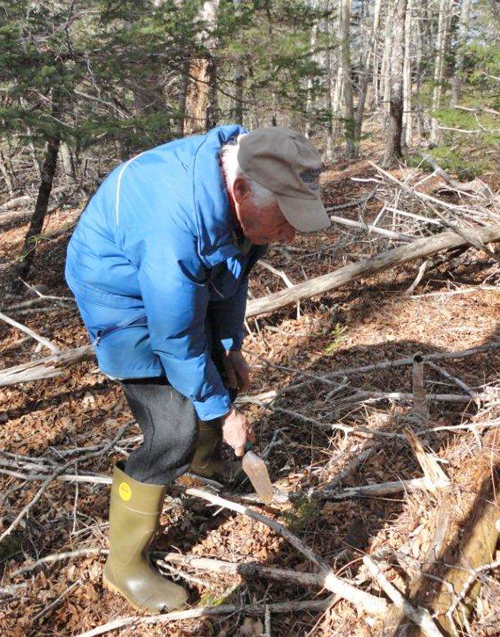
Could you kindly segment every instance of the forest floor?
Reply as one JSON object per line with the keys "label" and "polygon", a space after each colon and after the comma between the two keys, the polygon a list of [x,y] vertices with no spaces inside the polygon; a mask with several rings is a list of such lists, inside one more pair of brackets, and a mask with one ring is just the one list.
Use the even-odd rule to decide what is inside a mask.
{"label": "forest floor", "polygon": [[[402,490],[396,495],[342,498],[317,497],[323,488],[337,478],[336,489],[420,478],[424,474],[402,432],[410,422],[451,480],[455,496],[450,514],[454,536],[445,540],[459,551],[468,519],[488,498],[476,468],[488,453],[487,484],[497,477],[495,423],[500,425],[500,344],[499,264],[484,252],[471,249],[454,258],[431,257],[423,278],[411,293],[407,294],[421,263],[415,261],[249,321],[245,348],[253,368],[255,402],[241,405],[254,420],[260,452],[265,452],[273,484],[282,493],[305,493],[303,499],[252,508],[285,525],[331,566],[337,575],[375,596],[385,597],[363,563],[363,555],[384,556],[384,574],[407,598],[435,539],[437,519],[450,493]],[[127,636],[265,636],[269,637],[378,636],[385,634],[384,617],[372,617],[343,599],[326,609],[268,613],[268,619],[241,611],[214,617],[148,625],[118,596],[102,588],[101,574],[106,555],[93,553],[55,561],[17,574],[15,570],[50,555],[85,549],[107,549],[109,485],[54,480],[1,545],[2,587],[17,586],[14,595],[0,598],[0,634],[10,637],[58,636],[75,637],[118,618],[137,617],[138,622],[109,633]],[[0,391],[0,468],[20,475],[1,475],[1,533],[36,496],[42,482],[21,477],[77,457],[102,446],[104,452],[70,467],[69,473],[111,476],[113,465],[139,444],[139,429],[133,421],[110,450],[103,448],[131,418],[118,385],[101,375],[94,360],[71,366],[54,378],[5,387]],[[235,563],[255,562],[300,572],[317,572],[316,567],[273,530],[244,516],[184,494],[166,503],[162,520],[165,527],[154,549],[221,559]],[[418,237],[441,231],[440,227],[387,211],[387,206],[429,216],[417,200],[408,201],[363,158],[326,171],[322,180],[326,203],[334,207],[378,191],[368,200],[333,214],[373,222],[386,205],[377,225]],[[297,284],[400,244],[375,233],[335,224],[325,233],[299,237],[292,246],[272,246],[264,260]],[[24,297],[10,295],[14,265],[27,225],[14,223],[0,235],[1,298],[4,312],[64,349],[87,344],[87,336],[74,304],[47,299],[16,310],[18,302],[36,298],[29,289]],[[246,605],[326,599],[330,593],[318,588],[253,576],[198,571],[182,566],[174,577],[190,588],[190,607],[225,604]],[[43,284],[46,295],[71,297],[63,278],[64,254],[79,208],[52,211],[46,223],[29,284]],[[459,395],[459,400],[429,401],[429,417],[411,421],[412,399],[392,396],[360,396],[359,391],[412,393],[412,366],[407,364],[343,374],[324,381],[308,378],[410,357],[416,353],[443,354],[487,345],[493,348],[460,358],[444,358],[424,367],[426,393]],[[461,635],[498,635],[500,584],[489,570]],[[21,331],[0,324],[3,369],[49,354]],[[417,169],[403,168],[391,172],[421,190],[457,202],[457,192],[441,192],[444,182]],[[282,278],[258,264],[251,275],[251,294],[257,298],[285,288]],[[263,392],[278,391],[275,401],[266,402]]]}

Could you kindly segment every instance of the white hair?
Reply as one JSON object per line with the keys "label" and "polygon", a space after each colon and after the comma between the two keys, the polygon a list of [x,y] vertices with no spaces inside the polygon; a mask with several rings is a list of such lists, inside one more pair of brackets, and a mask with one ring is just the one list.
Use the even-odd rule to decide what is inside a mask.
{"label": "white hair", "polygon": [[252,202],[259,208],[264,208],[276,203],[276,197],[270,190],[256,182],[246,175],[239,164],[238,157],[240,140],[246,135],[242,134],[237,137],[235,142],[227,144],[222,148],[220,153],[223,171],[227,187],[229,192],[233,192],[234,183],[238,177],[243,177],[247,182],[250,189]]}

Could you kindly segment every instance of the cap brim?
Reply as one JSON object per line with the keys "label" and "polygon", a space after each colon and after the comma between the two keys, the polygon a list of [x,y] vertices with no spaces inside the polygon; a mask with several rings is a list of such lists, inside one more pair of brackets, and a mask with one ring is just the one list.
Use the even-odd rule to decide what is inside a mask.
{"label": "cap brim", "polygon": [[323,204],[320,199],[301,199],[289,197],[281,195],[276,195],[279,207],[288,222],[297,230],[301,232],[313,232],[323,230],[330,226],[331,222]]}

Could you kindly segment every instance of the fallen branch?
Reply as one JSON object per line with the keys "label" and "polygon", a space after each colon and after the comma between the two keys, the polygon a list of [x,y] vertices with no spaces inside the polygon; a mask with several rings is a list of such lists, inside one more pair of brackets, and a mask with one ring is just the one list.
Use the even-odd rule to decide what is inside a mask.
{"label": "fallen branch", "polygon": [[[438,501],[437,517],[442,519],[436,524],[435,543],[421,562],[422,571],[409,584],[409,601],[415,605],[426,604],[446,634],[457,634],[455,624],[459,624],[462,629],[466,629],[465,617],[470,613],[473,601],[478,594],[480,583],[474,582],[483,565],[487,566],[492,562],[498,537],[498,524],[500,520],[498,500],[500,454],[498,450],[498,433],[490,430],[483,439],[483,448],[480,454],[469,459],[460,468],[460,488],[446,490]],[[398,636],[403,628],[402,617],[396,615],[390,610],[384,633],[389,637]]]}
{"label": "fallen branch", "polygon": [[18,322],[4,314],[0,311],[0,319],[12,326],[22,331],[30,336],[44,346],[51,350],[56,355],[60,353],[60,349],[50,341],[35,332],[26,326]]}
{"label": "fallen branch", "polygon": [[88,548],[86,549],[81,549],[72,551],[68,551],[49,555],[34,562],[20,567],[11,573],[9,577],[15,577],[21,574],[34,570],[40,566],[42,566],[77,557],[87,557],[108,554],[110,550],[102,548]]}
{"label": "fallen branch", "polygon": [[[385,361],[359,367],[341,369],[325,374],[324,378],[346,377],[365,374],[374,371],[378,371],[384,369],[390,369],[413,364],[413,357],[411,356],[389,361]],[[429,361],[459,359],[490,351],[496,349],[500,349],[500,340],[469,349],[453,352],[448,352],[429,354],[422,356],[425,362]],[[283,394],[300,389],[314,382],[314,380],[305,380],[282,389],[279,393]]]}
{"label": "fallen branch", "polygon": [[[401,392],[384,392],[376,391],[360,390],[352,395],[338,400],[337,403],[344,403],[355,402],[361,399],[371,399],[404,400],[413,401],[414,397],[413,393]],[[425,398],[429,401],[444,402],[452,402],[467,403],[476,398],[480,398],[480,395],[474,395],[471,399],[471,395],[445,394],[427,394]]]}
{"label": "fallen branch", "polygon": [[[390,173],[386,171],[376,164],[370,161],[368,162],[381,174],[390,181],[398,185],[401,189],[418,198],[424,201],[433,203],[440,207],[455,211],[468,213],[474,215],[477,211],[467,207],[449,203],[440,199],[419,191],[409,186],[405,183],[399,180]],[[489,226],[485,226],[486,229]]]}
{"label": "fallen branch", "polygon": [[326,208],[327,212],[337,211],[346,209],[365,203],[372,198],[375,194],[377,189],[375,187],[369,194],[357,199],[352,200],[343,204],[336,205],[334,206],[330,206]]}
{"label": "fallen branch", "polygon": [[255,562],[239,563],[235,563],[212,558],[208,558],[191,555],[182,555],[178,553],[167,553],[157,562],[161,565],[163,560],[178,565],[204,571],[228,574],[237,574],[247,578],[258,576],[283,582],[288,581],[299,585],[323,587],[323,579],[320,574],[312,573],[307,573],[263,565]]}
{"label": "fallen branch", "polygon": [[331,215],[330,216],[330,221],[343,225],[362,229],[368,232],[374,232],[386,237],[405,242],[411,242],[415,240],[415,237],[410,235],[393,231],[386,229],[371,226],[365,223]]}
{"label": "fallen branch", "polygon": [[0,386],[10,385],[33,380],[52,378],[61,374],[63,369],[68,366],[94,357],[93,347],[89,345],[77,348],[65,350],[57,354],[6,369],[0,372]]}
{"label": "fallen branch", "polygon": [[425,451],[422,443],[417,436],[408,426],[404,431],[412,450],[424,473],[424,480],[429,491],[435,493],[440,489],[449,487],[451,483],[448,477],[438,463],[435,457]]}
{"label": "fallen branch", "polygon": [[491,197],[493,194],[488,186],[479,180],[475,180],[471,182],[463,183],[452,178],[436,161],[431,155],[425,154],[421,154],[422,158],[431,165],[434,170],[444,181],[457,190],[469,193]]}
{"label": "fallen branch", "polygon": [[363,557],[363,562],[371,574],[381,586],[384,591],[397,607],[418,626],[423,630],[424,634],[428,637],[442,637],[442,634],[432,619],[429,613],[426,609],[420,607],[414,608],[393,585],[389,582],[376,563],[367,555]]}
{"label": "fallen branch", "polygon": [[[261,314],[274,311],[296,301],[322,294],[352,282],[360,278],[366,277],[413,260],[429,256],[438,252],[456,248],[467,244],[469,240],[457,235],[455,230],[416,240],[411,243],[383,252],[372,258],[364,259],[356,263],[350,264],[333,272],[296,285],[291,288],[270,295],[262,298],[251,300],[247,305],[246,318],[253,317]],[[500,225],[492,225],[477,229],[467,228],[468,235],[474,235],[474,239],[482,244],[500,240]]]}
{"label": "fallen branch", "polygon": [[340,500],[359,497],[383,497],[403,492],[408,493],[423,491],[428,491],[428,487],[425,478],[415,478],[415,479],[395,481],[361,486],[357,487],[349,487],[335,493],[329,491],[327,499]]}
{"label": "fallen branch", "polygon": [[197,608],[183,611],[176,611],[165,614],[143,617],[135,615],[123,618],[119,618],[81,634],[75,637],[95,637],[128,626],[149,625],[160,624],[177,621],[222,615],[240,613],[248,615],[260,615],[266,612],[278,613],[301,612],[306,610],[319,611],[326,611],[335,601],[334,595],[322,600],[316,600],[294,601],[270,604],[238,605],[233,604],[210,607]]}
{"label": "fallen branch", "polygon": [[0,535],[0,544],[5,538],[11,534],[34,505],[41,497],[53,480],[63,473],[65,469],[75,464],[103,454],[113,447],[120,438],[128,427],[134,421],[129,421],[123,425],[115,437],[107,443],[103,450],[93,451],[83,456],[66,462],[51,473],[48,477],[44,477],[44,482],[32,500],[25,506],[6,530]]}
{"label": "fallen branch", "polygon": [[385,612],[387,605],[384,600],[361,590],[337,577],[326,562],[285,527],[275,521],[244,506],[199,489],[190,488],[186,490],[186,494],[201,498],[215,504],[247,516],[270,527],[289,542],[295,548],[304,555],[318,567],[323,587],[350,602],[360,609],[372,615],[379,615]]}

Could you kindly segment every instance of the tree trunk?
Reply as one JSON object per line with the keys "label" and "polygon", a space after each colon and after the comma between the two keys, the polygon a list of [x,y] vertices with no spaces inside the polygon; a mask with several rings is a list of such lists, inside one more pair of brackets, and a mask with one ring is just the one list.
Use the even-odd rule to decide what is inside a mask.
{"label": "tree trunk", "polygon": [[329,0],[324,0],[323,7],[325,14],[323,26],[326,42],[325,60],[326,88],[326,109],[329,113],[328,120],[326,128],[325,149],[324,157],[325,161],[329,162],[333,161],[333,96],[332,92],[333,88],[333,82],[332,75],[333,71],[331,45],[332,45],[331,36],[329,25],[329,16],[330,4]]}
{"label": "tree trunk", "polygon": [[351,0],[341,0],[341,27],[342,49],[342,61],[344,92],[344,105],[345,109],[344,116],[344,121],[345,139],[346,145],[345,154],[347,158],[352,158],[356,156],[355,132],[355,123],[353,93],[350,45],[350,28]]}
{"label": "tree trunk", "polygon": [[[60,139],[58,135],[48,137],[46,148],[44,161],[41,171],[41,180],[34,212],[25,239],[21,253],[20,261],[16,271],[16,278],[13,284],[13,289],[14,293],[18,293],[22,288],[22,282],[28,274],[34,259],[36,244],[36,237],[41,233],[47,209],[57,165],[57,161],[60,145]],[[60,92],[54,88],[52,111],[52,115],[55,119],[59,119],[62,111],[62,98]]]}
{"label": "tree trunk", "polygon": [[[312,77],[309,77],[307,84],[306,116],[304,135],[308,138],[310,137],[312,126],[311,122],[313,105],[315,100],[314,91],[314,81]],[[315,52],[319,26],[319,22],[315,22],[311,30],[310,37],[310,51],[311,59],[315,60],[316,57]],[[316,9],[316,5],[315,0],[311,0],[311,8]]]}
{"label": "tree trunk", "polygon": [[404,46],[404,38],[407,4],[407,0],[394,0],[393,40],[390,76],[390,99],[389,122],[387,134],[387,138],[383,164],[385,166],[389,165],[394,157],[402,158],[403,94]]}
{"label": "tree trunk", "polygon": [[190,69],[190,61],[188,52],[186,52],[186,59],[182,64],[183,72],[181,77],[178,98],[178,116],[176,129],[179,137],[181,137],[186,133],[185,124],[187,120],[187,99],[190,83],[189,73]]}
{"label": "tree trunk", "polygon": [[407,9],[405,22],[404,51],[403,86],[403,124],[402,143],[405,148],[411,147],[412,143],[412,102],[411,98],[412,90],[411,46],[411,38],[412,16],[413,0],[407,0]]}
{"label": "tree trunk", "polygon": [[[452,14],[452,5],[454,0],[440,0],[438,24],[438,29],[436,45],[436,57],[434,77],[434,85],[432,101],[432,111],[438,110],[440,106],[445,76],[445,58],[448,47],[450,29]],[[433,144],[439,144],[440,136],[437,119],[433,117],[431,124],[431,132],[430,139]]]}
{"label": "tree trunk", "polygon": [[60,148],[62,164],[66,183],[70,184],[74,183],[75,179],[75,174],[73,158],[71,152],[70,148],[66,142],[62,142]]}
{"label": "tree trunk", "polygon": [[215,53],[217,45],[215,38],[211,36],[216,25],[218,5],[218,0],[210,0],[203,4],[203,17],[206,26],[204,35],[206,39],[206,55],[192,59],[189,70],[189,85],[186,97],[184,132],[187,135],[203,132],[209,127],[214,126],[218,118],[217,91],[216,81],[217,67]]}
{"label": "tree trunk", "polygon": [[372,28],[369,41],[366,44],[366,52],[361,65],[361,77],[356,115],[356,142],[359,146],[362,132],[362,124],[367,93],[370,76],[370,68],[372,57],[377,44],[380,20],[380,12],[382,0],[375,0]]}
{"label": "tree trunk", "polygon": [[465,52],[465,47],[469,29],[471,6],[471,0],[463,0],[460,15],[460,22],[455,61],[454,79],[453,82],[451,104],[456,106],[460,100],[462,87]]}
{"label": "tree trunk", "polygon": [[0,148],[0,171],[4,178],[10,198],[14,197],[14,186],[13,181],[10,175],[9,166]]}
{"label": "tree trunk", "polygon": [[[419,96],[422,83],[422,68],[424,44],[424,30],[422,26],[423,12],[421,7],[418,2],[415,7],[416,27],[416,51],[415,74],[415,94]],[[416,130],[416,132],[419,142],[423,136],[424,132],[422,109],[421,105],[418,102],[414,111]]]}
{"label": "tree trunk", "polygon": [[[233,115],[232,120],[239,125],[243,125],[244,105],[244,84],[245,80],[244,65],[241,53],[238,53],[238,59],[236,60],[233,79],[234,85]],[[240,8],[243,0],[233,0],[235,15],[240,16],[241,12]]]}
{"label": "tree trunk", "polygon": [[385,128],[389,112],[391,81],[391,58],[392,52],[393,34],[392,30],[393,26],[393,20],[394,2],[387,4],[387,11],[384,38],[384,43],[380,76],[381,74],[381,87],[384,116],[383,120]]}

